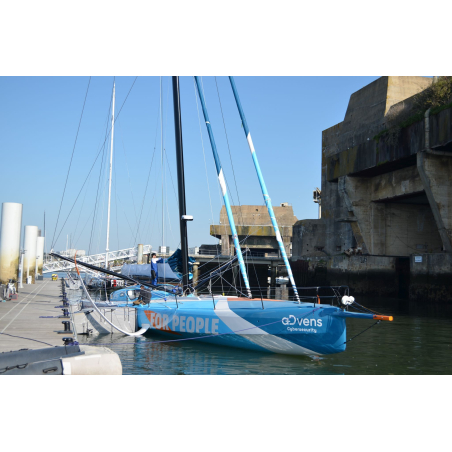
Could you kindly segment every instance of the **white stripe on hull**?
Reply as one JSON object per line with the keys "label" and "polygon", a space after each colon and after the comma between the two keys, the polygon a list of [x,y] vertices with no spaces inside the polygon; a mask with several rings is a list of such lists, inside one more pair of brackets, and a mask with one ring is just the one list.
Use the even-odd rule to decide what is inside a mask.
{"label": "white stripe on hull", "polygon": [[319,353],[317,353],[305,348],[279,337],[270,334],[247,321],[235,313],[230,309],[227,301],[218,301],[215,307],[215,313],[226,326],[239,335],[252,342],[272,352],[298,355],[303,354],[310,355]]}

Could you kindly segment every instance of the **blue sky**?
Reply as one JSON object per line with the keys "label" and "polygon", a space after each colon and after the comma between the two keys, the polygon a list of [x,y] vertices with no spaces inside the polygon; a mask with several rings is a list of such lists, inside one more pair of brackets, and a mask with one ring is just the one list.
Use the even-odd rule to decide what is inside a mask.
{"label": "blue sky", "polygon": [[[312,202],[312,190],[321,184],[321,134],[323,130],[343,120],[350,95],[378,77],[237,77],[236,82],[267,186],[274,205],[290,202],[298,219],[317,218],[317,205]],[[51,243],[89,77],[0,77],[0,146],[3,174],[0,202],[23,202],[23,225],[36,225],[43,229],[44,210],[46,214],[47,246]],[[163,132],[166,164],[163,185],[164,226],[162,223],[162,178],[160,118],[160,77],[138,77],[115,125],[115,134],[110,243],[111,250],[129,247],[140,243],[151,244],[155,250],[163,242],[175,249],[179,243],[177,192],[171,82],[170,77],[163,77]],[[111,97],[113,77],[92,77],[56,235],[55,250],[65,249],[67,235],[71,235],[73,247],[93,252],[105,251],[107,205],[107,175],[105,163],[109,157],[109,136],[106,141],[106,150],[102,151]],[[192,77],[181,77],[181,97],[187,200],[187,212],[195,217],[189,228],[189,247],[217,241],[209,235],[209,225],[218,222],[222,203],[210,145],[200,109],[201,127],[205,156],[204,160],[194,85]],[[220,157],[233,203],[263,205],[263,199],[228,79],[224,77],[203,77],[207,105]],[[127,95],[135,77],[116,77],[116,115]],[[69,217],[69,212],[99,151],[100,155]],[[217,81],[229,145],[228,149],[217,91]],[[94,226],[93,219],[98,183],[100,188]],[[151,179],[143,203],[148,173]],[[233,170],[239,191],[237,196]],[[153,154],[153,165],[149,174]]]}

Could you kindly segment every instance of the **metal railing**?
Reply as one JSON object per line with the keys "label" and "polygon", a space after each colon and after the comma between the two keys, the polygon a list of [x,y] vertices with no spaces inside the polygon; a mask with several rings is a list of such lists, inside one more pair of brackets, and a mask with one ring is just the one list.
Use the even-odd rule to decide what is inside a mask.
{"label": "metal railing", "polygon": [[[195,257],[198,256],[202,257],[203,256],[216,256],[225,258],[229,258],[234,255],[218,253],[214,250],[201,250],[197,253],[189,253],[189,256]],[[279,251],[274,253],[268,253],[258,252],[250,250],[247,255],[249,257],[255,257],[273,259],[277,258],[281,258]],[[291,257],[291,253],[287,253],[287,257]]]}
{"label": "metal railing", "polygon": [[[42,272],[46,273],[64,271],[74,268],[74,264],[70,262],[56,259],[44,263]],[[137,257],[138,254],[137,247],[130,248],[116,251],[109,251],[108,255],[110,263],[117,260],[124,260]],[[84,256],[77,259],[77,261],[99,266],[100,267],[104,266],[105,263],[106,253],[101,253],[99,254]],[[152,245],[143,245],[143,254],[149,254],[152,249]]]}

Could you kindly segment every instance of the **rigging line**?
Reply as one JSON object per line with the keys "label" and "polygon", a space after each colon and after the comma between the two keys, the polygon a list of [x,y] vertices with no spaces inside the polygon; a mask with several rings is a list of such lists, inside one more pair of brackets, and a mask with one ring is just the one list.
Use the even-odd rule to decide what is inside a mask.
{"label": "rigging line", "polygon": [[52,240],[51,248],[53,248],[55,244],[54,240],[58,224],[62,206],[67,185],[69,175],[72,163],[75,150],[78,137],[84,110],[88,93],[91,80],[91,76],[90,76],[85,96],[81,114],[80,117],[76,135],[74,144],[70,161],[63,192],[60,204],[59,210]]}
{"label": "rigging line", "polygon": [[145,200],[147,192],[150,176],[152,168],[155,155],[156,147],[155,145],[150,166],[146,183],[145,191],[143,197],[139,218],[135,235],[134,240],[135,243],[139,234],[139,230],[141,226],[141,219]]}
{"label": "rigging line", "polygon": [[161,141],[161,170],[162,192],[162,246],[164,246],[164,177],[163,156],[164,143],[163,128],[163,122],[164,124],[163,115],[163,95],[162,76],[160,76],[160,109]]}
{"label": "rigging line", "polygon": [[[115,179],[114,185],[115,195],[115,210],[116,222],[117,242],[117,247],[118,251],[120,249],[119,242],[119,230],[118,221],[118,217],[117,194],[117,184],[116,182],[117,180],[116,165],[114,165]],[[116,157],[114,157],[114,162],[116,162]]]}
{"label": "rigging line", "polygon": [[207,167],[204,148],[202,130],[200,116],[199,110],[198,99],[196,93],[196,84],[194,79],[193,78],[194,91],[197,109],[200,132],[200,135],[202,147],[204,163],[206,175],[207,184],[208,188],[209,199],[211,214],[211,225],[213,225],[213,211],[212,207],[211,194],[209,181]]}
{"label": "rigging line", "polygon": [[91,245],[93,241],[93,237],[95,236],[94,227],[98,213],[97,205],[98,205],[100,198],[101,194],[99,192],[101,186],[102,176],[102,171],[104,164],[106,153],[106,147],[104,146],[102,158],[101,158],[99,171],[98,182],[97,190],[95,199],[94,212],[92,226],[91,230],[89,246],[88,251],[88,255],[92,254],[91,253]]}
{"label": "rigging line", "polygon": [[226,139],[228,149],[229,153],[232,170],[235,184],[236,191],[238,199],[239,208],[240,212],[240,216],[242,221],[242,225],[244,224],[243,219],[242,208],[239,195],[237,184],[234,167],[229,143],[227,131],[223,112],[219,90],[217,82],[217,78],[215,75],[215,81],[218,97],[224,128]]}
{"label": "rigging line", "polygon": [[[212,204],[210,186],[209,182],[205,152],[203,141],[203,137],[201,123],[199,110],[198,99],[196,91],[196,84],[195,79],[193,79],[195,100],[197,108],[198,118],[200,133],[202,148],[206,177],[208,189],[211,214],[211,226],[215,225],[214,224],[214,220]],[[219,192],[220,206],[224,205],[222,201],[220,191]],[[204,93],[203,80],[201,76],[201,85]],[[218,254],[217,261],[218,265],[220,265],[220,260]],[[220,190],[219,184],[217,181],[218,190]],[[226,224],[225,226],[225,232],[226,230]],[[207,100],[206,103],[207,106]]]}
{"label": "rigging line", "polygon": [[[225,120],[222,108],[221,98],[217,81],[217,77],[215,75],[215,81],[220,108],[221,113],[223,122],[226,139],[229,153],[232,170],[234,178],[235,185],[238,201],[239,208],[237,213],[240,214],[241,224],[244,226],[243,214],[242,207],[239,195],[238,189],[232,157],[229,143],[227,131],[225,123]],[[254,261],[251,261],[251,264],[253,267],[257,278],[257,271],[255,266]],[[254,226],[256,221],[254,217],[253,217],[254,219],[253,224]],[[232,191],[231,191],[231,198],[233,201]],[[239,279],[239,280],[241,284],[241,280]]]}
{"label": "rigging line", "polygon": [[[135,219],[138,224],[138,217],[135,204],[133,193],[131,185],[129,168],[128,165],[128,161],[126,153],[126,151],[123,139],[121,133],[119,133],[118,134],[121,141],[123,148],[123,153],[125,158],[126,166],[128,177],[129,187],[132,199],[133,209],[134,207]],[[121,127],[119,121],[117,125],[118,129],[118,132],[120,131]]]}
{"label": "rigging line", "polygon": [[117,195],[118,199],[119,199],[119,203],[122,207],[122,209],[124,216],[131,231],[131,235],[133,235],[133,230],[129,222],[127,213],[125,211],[123,205],[124,207],[124,202],[123,204],[119,195]]}
{"label": "rigging line", "polygon": [[[151,244],[152,242],[152,235],[154,226],[155,218],[157,216],[152,217],[152,215],[149,219],[149,224],[147,228],[147,232],[146,234],[148,238],[149,236],[148,243]],[[151,201],[150,205],[149,214],[152,210],[152,203]],[[145,223],[146,225],[147,223],[147,218]],[[154,223],[153,221],[154,218]]]}
{"label": "rigging line", "polygon": [[[107,177],[105,176],[109,173],[109,169],[107,165],[107,161],[105,163],[104,167],[105,173],[103,177],[105,181],[101,187],[101,190],[100,197],[102,200],[102,207],[100,208],[101,216],[100,226],[97,232],[97,243],[95,248],[96,250],[96,254],[99,252],[100,236],[102,232],[103,224],[105,200],[105,198],[104,194],[109,182]],[[108,149],[105,156],[106,160],[108,156]]]}
{"label": "rigging line", "polygon": [[[93,235],[95,220],[97,213],[97,209],[96,211],[98,201],[101,178],[103,163],[105,156],[105,151],[106,147],[105,146],[107,138],[110,115],[112,103],[112,96],[110,96],[110,103],[108,112],[106,120],[105,135],[104,142],[101,149],[103,149],[104,154],[103,154],[100,167],[98,179],[98,183],[95,201],[93,221],[91,230],[89,246],[88,251],[88,255],[90,255],[92,239]],[[113,91],[113,86],[112,89]]]}
{"label": "rigging line", "polygon": [[[144,225],[147,225],[148,218],[150,218],[149,228],[151,225],[152,217],[151,212],[152,214],[152,209],[148,209],[148,213],[144,222]],[[158,185],[156,183],[155,185],[154,192],[150,203],[149,204],[151,207],[154,200],[155,196],[157,192]],[[155,210],[157,210],[157,199],[156,201],[156,205]],[[154,220],[157,216],[158,215],[154,215]]]}
{"label": "rigging line", "polygon": [[90,213],[79,235],[75,241],[76,248],[79,242],[82,235],[86,227],[86,226],[91,218],[91,214],[92,216],[95,212],[95,209],[93,209],[92,213]]}
{"label": "rigging line", "polygon": [[166,204],[166,208],[168,221],[170,232],[172,243],[174,244],[175,242],[172,230],[172,226],[171,224],[169,208],[168,201],[167,187],[165,186]]}
{"label": "rigging line", "polygon": [[165,149],[165,154],[167,165],[169,171],[170,177],[172,183],[173,191],[175,196],[176,202],[177,200],[177,195],[176,193],[174,184],[172,176],[171,168],[169,164],[168,158],[166,150]]}
{"label": "rigging line", "polygon": [[88,184],[85,193],[80,210],[79,214],[74,231],[73,232],[74,236],[76,234],[81,215],[83,211],[83,209],[86,199],[86,197],[88,193],[88,188],[90,181],[90,179],[88,179]]}
{"label": "rigging line", "polygon": [[22,339],[29,340],[45,344],[51,346],[49,347],[53,347],[55,346],[46,342],[40,341],[35,339],[22,337],[21,336],[17,336],[6,333],[0,332],[0,334],[2,334],[8,336]]}
{"label": "rigging line", "polygon": [[[73,204],[69,213],[59,233],[57,238],[54,243],[55,244],[61,234],[62,231],[79,197],[82,190],[85,185],[88,178],[92,171],[103,148],[105,144],[108,137],[108,135],[107,135],[102,146],[99,150],[95,160],[83,184],[81,189],[78,194],[76,199]],[[121,112],[124,105],[127,100],[132,89],[136,81],[137,77],[136,77],[119,111],[115,119],[115,121],[117,120]]]}
{"label": "rigging line", "polygon": [[[223,206],[224,199],[223,199],[220,188],[219,180],[217,180],[217,183],[218,193],[220,201],[220,205]],[[230,195],[233,205],[234,203],[234,198],[232,192],[229,188],[229,186],[227,181],[225,178],[226,185],[228,188],[228,192]],[[200,77],[201,81],[201,86],[204,97],[205,98],[206,98],[203,83],[203,77]],[[228,236],[226,223],[224,223],[224,226],[225,236]],[[224,291],[223,282],[221,281],[222,286],[222,290]],[[230,248],[230,243],[228,243],[228,251]],[[207,107],[207,102],[205,99],[206,105]],[[220,214],[220,219],[221,217],[221,212]],[[223,170],[224,172],[224,167]]]}
{"label": "rigging line", "polygon": [[[225,121],[224,115],[222,109],[221,98],[217,81],[217,77],[215,75],[215,80],[217,91],[220,108],[223,122],[226,139],[229,153],[230,159],[234,180],[238,201],[239,208],[238,212],[240,215],[241,223],[243,226],[245,225],[243,217],[243,213],[236,179],[234,166],[231,153]],[[261,290],[257,275],[256,264],[255,266],[254,261],[251,261],[251,264],[254,270],[260,292]],[[241,285],[241,280],[239,277],[239,281]],[[255,218],[253,222],[255,224]],[[261,295],[262,297],[262,292]]]}
{"label": "rigging line", "polygon": [[157,135],[159,121],[160,109],[159,107],[157,110],[157,117],[155,133],[155,137],[153,155],[152,154],[151,164],[148,173],[145,190],[143,197],[140,214],[139,220],[137,226],[137,231],[134,240],[135,244],[139,233],[140,226],[143,209],[146,196],[151,172],[153,164],[156,149]]}

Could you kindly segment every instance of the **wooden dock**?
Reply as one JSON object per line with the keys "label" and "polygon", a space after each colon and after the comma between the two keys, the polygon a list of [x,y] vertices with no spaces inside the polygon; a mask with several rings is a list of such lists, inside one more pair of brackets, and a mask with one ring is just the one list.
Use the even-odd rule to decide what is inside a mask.
{"label": "wooden dock", "polygon": [[[18,299],[0,303],[0,333],[5,333],[0,335],[0,352],[4,352],[26,348],[31,349],[46,348],[44,343],[54,346],[59,346],[63,345],[62,337],[71,337],[73,334],[58,334],[58,331],[64,330],[63,321],[68,319],[54,318],[40,318],[40,316],[58,316],[63,314],[62,309],[54,307],[62,305],[61,290],[61,280],[55,281],[47,278],[42,281],[36,281],[36,284],[24,285],[18,295]],[[37,341],[29,340],[22,338],[29,338]]]}

